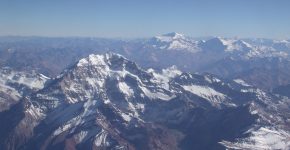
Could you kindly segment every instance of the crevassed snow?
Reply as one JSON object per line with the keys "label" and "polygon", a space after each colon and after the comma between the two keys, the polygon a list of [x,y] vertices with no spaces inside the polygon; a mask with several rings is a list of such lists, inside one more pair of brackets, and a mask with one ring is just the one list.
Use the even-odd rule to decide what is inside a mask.
{"label": "crevassed snow", "polygon": [[182,86],[184,89],[185,90],[190,92],[198,96],[208,100],[209,101],[215,104],[217,103],[221,103],[226,99],[226,95],[223,94],[209,87],[197,85],[190,85],[186,86]]}

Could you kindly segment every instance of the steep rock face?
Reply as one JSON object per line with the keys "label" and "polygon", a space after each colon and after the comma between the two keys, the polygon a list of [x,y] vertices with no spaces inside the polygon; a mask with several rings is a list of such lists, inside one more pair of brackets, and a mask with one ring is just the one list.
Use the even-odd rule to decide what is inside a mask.
{"label": "steep rock face", "polygon": [[[2,126],[10,126],[8,130],[1,130],[1,149],[194,149],[223,149],[227,147],[237,147],[246,148],[246,146],[258,147],[261,145],[255,145],[259,139],[257,133],[265,128],[277,131],[284,135],[278,138],[284,139],[285,143],[278,143],[279,148],[287,148],[287,141],[289,129],[288,123],[289,117],[289,100],[281,98],[256,88],[239,79],[232,81],[226,81],[210,74],[197,74],[183,73],[174,67],[157,72],[152,69],[144,70],[134,63],[120,55],[112,53],[101,55],[91,55],[78,61],[77,63],[63,71],[57,78],[50,82],[42,89],[25,97],[9,110],[0,113],[0,122],[6,122]],[[265,141],[262,145],[271,147],[271,143],[267,143],[268,139],[265,136]],[[247,143],[243,141],[254,141]]]}

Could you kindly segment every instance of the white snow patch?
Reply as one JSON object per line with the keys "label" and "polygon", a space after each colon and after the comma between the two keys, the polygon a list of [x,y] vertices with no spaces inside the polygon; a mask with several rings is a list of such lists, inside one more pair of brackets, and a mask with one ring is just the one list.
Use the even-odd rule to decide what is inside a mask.
{"label": "white snow patch", "polygon": [[83,119],[82,121],[81,116],[78,116],[70,120],[55,130],[52,135],[55,136],[57,136],[64,132],[65,132],[73,128],[75,128],[82,123],[83,123]]}
{"label": "white snow patch", "polygon": [[175,96],[170,96],[160,92],[152,92],[148,89],[146,87],[142,87],[142,86],[140,87],[142,91],[143,91],[145,95],[151,99],[159,99],[167,101],[170,100],[176,96],[174,95]]}
{"label": "white snow patch", "polygon": [[22,84],[28,86],[29,88],[38,90],[43,88],[45,83],[49,78],[41,74],[38,74],[34,72],[30,73],[20,72],[16,72],[12,70],[6,69],[8,70],[5,69],[1,70],[0,71],[0,84],[6,85],[8,83],[13,83]]}
{"label": "white snow patch", "polygon": [[211,77],[207,75],[203,77],[205,78],[204,79],[209,83],[217,83],[221,82],[221,80],[215,77]]}
{"label": "white snow patch", "polygon": [[171,90],[169,88],[169,83],[171,79],[177,76],[182,74],[183,73],[179,70],[178,70],[176,66],[171,66],[171,67],[164,69],[163,68],[161,73],[158,73],[156,72],[152,69],[148,69],[148,72],[153,74],[154,78],[154,79],[151,81],[156,83],[162,88],[167,90]]}
{"label": "white snow patch", "polygon": [[211,102],[211,103],[218,104],[222,103],[227,97],[227,96],[209,87],[196,85],[190,85],[188,86],[182,86],[184,89],[185,90],[190,92]]}
{"label": "white snow patch", "polygon": [[121,113],[122,118],[126,121],[129,122],[130,122],[132,118],[131,117],[131,116],[124,113]]}
{"label": "white snow patch", "polygon": [[89,100],[85,102],[83,106],[84,110],[82,117],[83,116],[88,116],[92,113],[93,113],[94,110],[90,109],[93,107],[97,104],[97,100]]}
{"label": "white snow patch", "polygon": [[219,142],[224,145],[228,148],[235,149],[247,149],[258,150],[263,149],[267,150],[274,149],[288,150],[290,147],[290,134],[284,130],[271,128],[266,127],[262,127],[257,130],[250,129],[250,130],[245,133],[250,133],[250,137],[243,139],[239,139],[239,141],[235,143],[226,141]]}
{"label": "white snow patch", "polygon": [[128,97],[130,97],[134,95],[134,93],[133,89],[132,89],[124,82],[119,82],[118,84],[120,91]]}
{"label": "white snow patch", "polygon": [[105,146],[109,144],[108,142],[107,144],[107,139],[106,141],[108,133],[104,130],[102,128],[102,131],[95,136],[94,144],[97,146]]}
{"label": "white snow patch", "polygon": [[247,84],[244,80],[240,79],[235,79],[232,81],[234,81],[239,84],[243,86],[246,86],[247,87],[252,85]]}
{"label": "white snow patch", "polygon": [[258,114],[258,111],[256,110],[252,110],[254,111],[249,112],[254,115],[254,114]]}
{"label": "white snow patch", "polygon": [[33,106],[35,105],[30,105],[30,107],[24,111],[32,116],[30,117],[32,117],[36,120],[44,117],[46,115],[44,114],[43,114],[41,109],[37,107]]}
{"label": "white snow patch", "polygon": [[145,108],[145,105],[140,103],[137,103],[136,106],[136,108],[140,110],[142,112],[144,112]]}
{"label": "white snow patch", "polygon": [[79,61],[77,65],[79,67],[90,65],[106,66],[105,57],[104,55],[96,55],[92,54],[90,55],[86,58],[84,58],[80,60]]}
{"label": "white snow patch", "polygon": [[162,75],[168,77],[169,78],[173,78],[177,76],[182,74],[182,72],[175,66],[171,66],[171,67],[164,69],[162,69]]}

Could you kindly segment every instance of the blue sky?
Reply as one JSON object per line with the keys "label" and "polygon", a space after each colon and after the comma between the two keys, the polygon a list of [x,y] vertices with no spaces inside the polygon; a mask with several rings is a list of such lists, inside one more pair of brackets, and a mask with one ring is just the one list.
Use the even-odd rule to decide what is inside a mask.
{"label": "blue sky", "polygon": [[173,31],[182,33],[190,36],[197,37],[203,36],[244,37],[286,38],[290,38],[290,0],[141,0],[44,0],[0,0],[0,35],[22,35],[27,36],[31,35],[44,36],[84,36],[107,37],[148,37]]}

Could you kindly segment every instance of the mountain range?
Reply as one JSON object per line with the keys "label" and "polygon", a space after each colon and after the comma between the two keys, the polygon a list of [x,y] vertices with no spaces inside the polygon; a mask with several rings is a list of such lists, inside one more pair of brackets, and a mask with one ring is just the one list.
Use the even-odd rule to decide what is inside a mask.
{"label": "mountain range", "polygon": [[[229,80],[207,73],[200,74],[184,72],[173,66],[163,70],[143,69],[134,62],[118,54],[112,53],[106,53],[102,55],[93,54],[79,60],[65,69],[55,78],[48,78],[41,74],[17,72],[7,68],[3,68],[6,75],[1,77],[5,83],[1,82],[1,86],[11,89],[22,97],[13,99],[13,103],[0,112],[0,149],[124,149],[290,149],[290,135],[289,120],[290,116],[289,103],[289,98],[259,89],[247,83],[241,79]],[[21,85],[25,86],[29,89],[25,93]],[[10,103],[9,99],[3,98],[2,101]]]}
{"label": "mountain range", "polygon": [[198,149],[214,150],[219,149],[290,149],[290,143],[290,87],[290,40],[256,39],[211,37],[201,38],[192,38],[179,33],[172,32],[150,38],[138,39],[113,39],[69,37],[64,38],[42,37],[0,37],[0,150],[20,150],[43,149],[51,150],[72,149],[126,149],[130,150],[139,149],[181,149],[185,150]]}
{"label": "mountain range", "polygon": [[19,71],[33,70],[50,77],[55,77],[65,68],[77,62],[78,60],[91,54],[103,54],[110,51],[121,54],[126,57],[136,62],[145,69],[152,68],[159,71],[173,65],[177,66],[181,71],[188,72],[205,72],[210,73],[233,80],[236,78],[241,78],[249,83],[262,89],[270,91],[277,87],[289,84],[290,66],[289,60],[290,46],[289,40],[255,39],[257,38],[247,39],[231,38],[211,37],[199,39],[188,37],[182,34],[174,32],[145,39],[133,39],[129,40],[96,38],[57,38],[35,37],[0,37],[0,66],[13,68]]}

